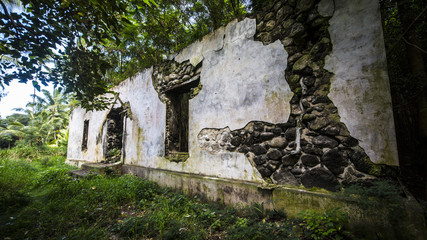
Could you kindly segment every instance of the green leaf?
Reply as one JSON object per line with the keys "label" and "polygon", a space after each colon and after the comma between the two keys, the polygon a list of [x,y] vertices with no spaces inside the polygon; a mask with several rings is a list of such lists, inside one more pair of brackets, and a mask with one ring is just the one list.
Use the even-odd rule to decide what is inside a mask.
{"label": "green leaf", "polygon": [[40,86],[37,81],[32,81],[32,83],[33,87],[37,89],[37,91],[40,91]]}
{"label": "green leaf", "polygon": [[146,3],[149,7],[150,5],[151,7],[150,2],[149,0],[143,0],[145,4]]}

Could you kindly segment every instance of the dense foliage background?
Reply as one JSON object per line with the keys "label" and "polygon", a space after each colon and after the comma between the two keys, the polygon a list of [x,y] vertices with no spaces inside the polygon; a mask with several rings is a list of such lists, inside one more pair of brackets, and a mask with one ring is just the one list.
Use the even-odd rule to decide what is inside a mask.
{"label": "dense foliage background", "polygon": [[400,163],[401,177],[404,182],[409,188],[413,194],[420,198],[427,199],[427,87],[426,60],[427,52],[427,2],[420,0],[381,0],[381,12],[382,16],[389,75],[391,89]]}
{"label": "dense foliage background", "polygon": [[64,95],[60,89],[54,89],[53,94],[46,90],[42,90],[42,96],[35,94],[33,96],[33,101],[28,103],[26,109],[15,109],[23,113],[18,113],[8,116],[4,119],[0,119],[0,148],[10,148],[16,145],[27,146],[40,146],[45,145],[66,146],[68,135],[68,121],[71,110],[76,106],[77,102],[69,95]]}

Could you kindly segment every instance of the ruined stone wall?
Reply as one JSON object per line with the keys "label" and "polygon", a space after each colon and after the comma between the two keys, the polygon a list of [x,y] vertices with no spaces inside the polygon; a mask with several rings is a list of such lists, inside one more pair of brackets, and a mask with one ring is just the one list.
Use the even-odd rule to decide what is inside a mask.
{"label": "ruined stone wall", "polygon": [[[288,122],[278,124],[259,122],[252,122],[242,129],[237,129],[230,132],[229,149],[244,153],[265,179],[280,184],[304,185],[306,188],[315,186],[335,190],[340,183],[345,184],[378,176],[389,176],[394,174],[394,169],[373,162],[393,165],[397,164],[397,155],[394,134],[388,83],[386,75],[384,50],[378,12],[378,3],[373,1],[354,2],[348,1],[307,1],[277,1],[266,6],[261,13],[256,14],[257,24],[257,32],[255,38],[267,45],[280,40],[288,54],[287,67],[285,71],[286,79],[294,95],[291,101],[291,115]],[[364,21],[357,22],[359,16]],[[336,75],[328,69],[336,71]],[[331,41],[330,32],[334,38]],[[367,17],[363,15],[369,13]]]}
{"label": "ruined stone wall", "polygon": [[[164,63],[126,81],[116,88],[122,102],[129,102],[129,110],[133,114],[125,121],[124,164],[144,167],[248,181],[323,188],[330,190],[337,190],[341,185],[378,177],[394,176],[398,164],[381,26],[378,1],[322,0],[267,1],[263,10],[240,22],[236,20],[195,42]],[[87,154],[82,154],[78,147],[82,122],[91,116],[81,110],[76,110],[70,122],[70,137],[77,143],[69,144],[68,159],[100,160],[99,151],[91,150],[93,140],[89,140]],[[103,131],[99,130],[97,134],[90,134],[89,138],[102,138]],[[102,126],[102,118],[90,120],[97,122],[94,128]]]}

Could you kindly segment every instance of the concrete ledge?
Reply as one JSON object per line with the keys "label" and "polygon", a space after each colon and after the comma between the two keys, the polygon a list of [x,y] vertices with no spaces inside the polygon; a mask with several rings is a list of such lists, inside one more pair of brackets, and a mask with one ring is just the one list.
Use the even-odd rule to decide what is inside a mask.
{"label": "concrete ledge", "polygon": [[150,180],[156,182],[161,186],[168,187],[181,190],[183,193],[191,195],[202,194],[206,196],[208,200],[219,202],[230,205],[248,205],[254,202],[263,203],[265,208],[269,209],[273,209],[272,200],[272,191],[258,188],[258,184],[255,183],[231,180],[199,175],[195,175],[170,171],[166,170],[152,169],[130,165],[123,165],[122,172],[135,175],[141,178]]}
{"label": "concrete ledge", "polygon": [[297,214],[307,209],[322,211],[328,209],[337,208],[348,214],[350,222],[347,227],[358,235],[356,236],[366,239],[427,239],[426,228],[422,209],[415,200],[402,198],[402,202],[394,203],[382,202],[376,199],[365,201],[355,198],[343,197],[327,193],[282,187],[266,188],[256,183],[189,174],[130,165],[123,165],[123,173],[132,174],[144,179],[152,180],[160,185],[180,190],[188,195],[203,194],[210,200],[232,205],[249,205],[255,202],[263,204],[265,209],[284,210],[289,217],[297,217]]}
{"label": "concrete ledge", "polygon": [[89,163],[95,163],[90,161],[78,159],[69,159],[67,158],[66,162],[64,163],[66,163],[73,166],[80,167],[84,164]]}
{"label": "concrete ledge", "polygon": [[122,165],[124,165],[120,162],[115,162],[117,163],[85,163],[81,165],[81,168],[84,170],[90,171],[102,174],[116,174],[120,175],[122,170]]}
{"label": "concrete ledge", "polygon": [[78,169],[80,170],[76,170],[70,171],[68,172],[70,176],[71,176],[78,178],[82,178],[80,179],[86,178],[90,176],[98,175],[101,173],[90,172],[92,171],[86,170]]}

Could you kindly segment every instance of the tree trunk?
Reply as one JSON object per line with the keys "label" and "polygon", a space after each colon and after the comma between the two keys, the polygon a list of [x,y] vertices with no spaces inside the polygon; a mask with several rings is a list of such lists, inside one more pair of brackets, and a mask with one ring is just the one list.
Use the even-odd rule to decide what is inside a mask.
{"label": "tree trunk", "polygon": [[[417,110],[416,127],[418,131],[420,145],[418,150],[421,152],[417,155],[421,158],[416,161],[423,161],[419,164],[424,166],[424,174],[421,176],[427,176],[427,97],[427,77],[425,63],[423,57],[423,52],[420,50],[421,46],[421,42],[417,35],[416,28],[417,24],[417,19],[419,16],[420,12],[413,8],[416,3],[409,0],[398,0],[398,6],[399,16],[402,24],[403,30],[405,33],[402,39],[405,43],[406,47],[407,60],[413,80],[413,84],[418,84],[420,91],[417,97],[417,102],[416,106]],[[424,199],[427,199],[427,184],[424,182]]]}

